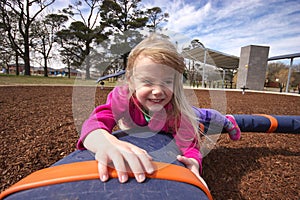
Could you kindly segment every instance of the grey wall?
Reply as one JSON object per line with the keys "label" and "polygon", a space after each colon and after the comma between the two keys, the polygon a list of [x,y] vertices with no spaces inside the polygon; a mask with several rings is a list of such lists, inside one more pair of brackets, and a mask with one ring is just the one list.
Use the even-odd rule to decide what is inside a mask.
{"label": "grey wall", "polygon": [[261,46],[249,45],[251,46],[246,46],[241,48],[240,58],[237,79],[237,89],[244,87],[248,88],[252,90],[263,90],[264,88],[265,79],[268,59],[269,50],[269,46]]}

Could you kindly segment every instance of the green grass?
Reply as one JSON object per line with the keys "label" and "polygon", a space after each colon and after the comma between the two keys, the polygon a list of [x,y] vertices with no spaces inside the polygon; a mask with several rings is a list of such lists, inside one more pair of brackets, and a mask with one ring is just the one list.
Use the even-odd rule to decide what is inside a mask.
{"label": "green grass", "polygon": [[[82,80],[81,78],[71,77],[72,78],[64,77],[53,77],[33,76],[28,76],[20,75],[18,76],[14,75],[0,74],[0,85],[75,85],[73,84],[80,85],[88,85],[95,86],[96,84],[96,80]],[[113,86],[116,84],[114,83],[105,81],[105,86]]]}

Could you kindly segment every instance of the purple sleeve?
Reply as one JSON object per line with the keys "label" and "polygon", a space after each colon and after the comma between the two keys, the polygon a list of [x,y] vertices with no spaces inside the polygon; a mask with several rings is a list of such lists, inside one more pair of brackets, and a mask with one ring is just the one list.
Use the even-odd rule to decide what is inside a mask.
{"label": "purple sleeve", "polygon": [[[117,87],[114,90],[109,93],[106,104],[96,107],[87,120],[83,123],[80,137],[77,143],[77,148],[80,149],[86,149],[83,145],[83,141],[86,136],[93,131],[97,129],[103,129],[111,133],[118,119],[118,114],[123,111],[119,111],[122,106],[122,99],[124,96],[119,93],[121,89]],[[114,108],[112,111],[112,104],[114,104]],[[113,102],[118,102],[118,104],[117,104]]]}
{"label": "purple sleeve", "polygon": [[208,109],[200,108],[193,107],[194,111],[195,111],[196,115],[199,119],[200,122],[203,123],[208,122],[208,123],[212,121],[215,123],[217,123],[223,126],[226,122],[226,117],[222,114],[216,110],[212,109]]}
{"label": "purple sleeve", "polygon": [[206,133],[209,127],[212,130],[219,132],[221,132],[224,126],[226,127],[228,125],[229,121],[225,116],[216,110],[212,109],[206,109],[193,107],[193,109],[195,113],[198,118],[200,123],[202,123],[205,127],[205,131]]}

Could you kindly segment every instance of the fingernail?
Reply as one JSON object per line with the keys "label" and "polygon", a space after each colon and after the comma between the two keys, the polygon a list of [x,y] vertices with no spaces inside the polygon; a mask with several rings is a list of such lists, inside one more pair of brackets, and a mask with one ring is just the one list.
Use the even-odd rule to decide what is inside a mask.
{"label": "fingernail", "polygon": [[138,174],[138,182],[143,182],[145,179],[145,175],[144,174],[140,174],[139,176]]}
{"label": "fingernail", "polygon": [[120,182],[123,183],[125,183],[127,180],[127,176],[126,175],[122,175],[121,178]]}
{"label": "fingernail", "polygon": [[150,174],[151,174],[155,171],[153,170],[155,169],[152,168],[148,169],[147,173]]}
{"label": "fingernail", "polygon": [[107,176],[106,175],[102,175],[101,177],[101,181],[105,182],[107,180]]}

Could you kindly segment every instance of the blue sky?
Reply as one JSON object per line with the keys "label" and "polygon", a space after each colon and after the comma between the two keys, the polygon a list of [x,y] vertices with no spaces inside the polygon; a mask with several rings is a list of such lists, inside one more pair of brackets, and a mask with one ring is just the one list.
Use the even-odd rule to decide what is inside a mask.
{"label": "blue sky", "polygon": [[[147,8],[157,6],[170,15],[168,22],[165,27],[169,30],[183,35],[191,40],[194,39],[199,39],[206,47],[236,56],[240,56],[240,51],[241,47],[249,45],[255,45],[270,46],[269,57],[273,56],[282,55],[300,52],[300,0],[205,0],[142,0],[142,4]],[[57,0],[53,6],[61,8],[67,6],[68,1],[62,0]],[[298,63],[299,58],[294,60]]]}
{"label": "blue sky", "polygon": [[300,0],[234,0],[211,0],[207,1],[177,0],[168,1],[152,0],[144,0],[145,6],[157,5],[170,14],[169,22],[166,25],[168,29],[185,34],[193,39],[198,38],[206,47],[237,56],[240,56],[240,48],[249,45],[255,45],[270,46],[269,56],[274,56],[300,52]]}

